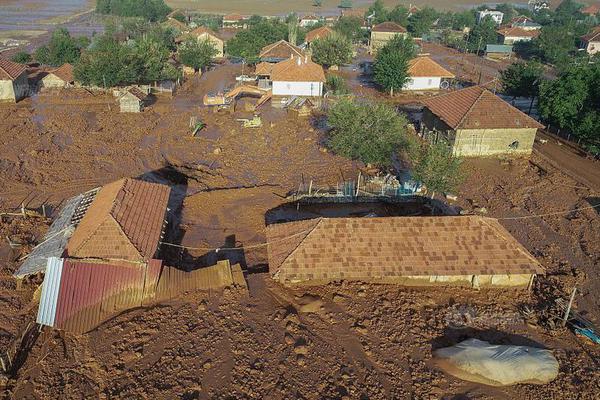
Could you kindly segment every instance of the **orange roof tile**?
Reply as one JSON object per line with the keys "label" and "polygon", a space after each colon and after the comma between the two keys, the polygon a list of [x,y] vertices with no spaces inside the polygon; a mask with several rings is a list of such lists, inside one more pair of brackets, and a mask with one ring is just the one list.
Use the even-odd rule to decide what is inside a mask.
{"label": "orange roof tile", "polygon": [[191,31],[190,33],[191,35],[200,36],[203,34],[207,34],[215,37],[220,39],[218,35],[215,32],[208,28],[203,26],[198,26],[198,27]]}
{"label": "orange roof tile", "polygon": [[16,79],[22,74],[26,71],[26,66],[9,60],[0,58],[0,80],[10,80],[12,81]]}
{"label": "orange roof tile", "polygon": [[238,14],[229,14],[224,16],[223,15],[223,20],[226,21],[240,21],[245,19],[246,17],[242,15]]}
{"label": "orange roof tile", "polygon": [[68,242],[65,251],[67,257],[88,258],[119,259],[139,261],[151,259],[159,247],[170,190],[169,186],[127,178],[110,183],[101,188]]}
{"label": "orange roof tile", "polygon": [[541,124],[481,86],[474,86],[455,91],[425,100],[423,104],[434,114],[443,121],[452,129],[485,129],[530,128],[543,128]]}
{"label": "orange roof tile", "polygon": [[71,64],[65,63],[60,67],[50,72],[65,82],[70,83],[70,82],[74,82],[74,68]]}
{"label": "orange roof tile", "polygon": [[537,37],[540,33],[539,31],[535,30],[528,31],[519,27],[507,27],[497,30],[497,33],[505,37],[525,37],[532,38]]}
{"label": "orange roof tile", "polygon": [[275,64],[270,63],[266,62],[261,62],[257,64],[256,65],[255,70],[255,74],[258,75],[270,75]]}
{"label": "orange roof tile", "polygon": [[452,78],[456,77],[453,74],[445,69],[440,65],[431,59],[430,57],[421,56],[413,59],[409,61],[409,65],[408,72],[411,77],[431,77]]}
{"label": "orange roof tile", "polygon": [[592,16],[596,15],[596,14],[600,13],[600,5],[596,4],[594,4],[581,9],[581,13],[586,14]]}
{"label": "orange roof tile", "polygon": [[304,54],[300,48],[291,44],[284,40],[280,40],[280,41],[273,43],[262,48],[259,57],[262,58],[280,58],[282,59],[289,58],[292,56],[303,56]]}
{"label": "orange roof tile", "polygon": [[540,264],[496,219],[477,216],[446,216],[442,217],[331,218],[323,218],[270,225],[266,227],[270,273],[280,282],[316,280],[332,280],[349,279],[366,280],[370,278],[445,275],[462,275],[535,274],[545,272]]}
{"label": "orange roof tile", "polygon": [[384,22],[373,26],[372,31],[377,32],[396,32],[403,33],[407,32],[406,28],[405,28],[394,22]]}
{"label": "orange roof tile", "polygon": [[271,81],[304,82],[326,82],[325,74],[321,65],[317,64],[310,60],[308,56],[304,56],[300,57],[293,57],[273,65],[271,73]]}
{"label": "orange roof tile", "polygon": [[324,26],[317,28],[310,31],[306,34],[305,39],[306,42],[309,43],[313,42],[314,40],[321,39],[333,33],[333,31],[331,28]]}

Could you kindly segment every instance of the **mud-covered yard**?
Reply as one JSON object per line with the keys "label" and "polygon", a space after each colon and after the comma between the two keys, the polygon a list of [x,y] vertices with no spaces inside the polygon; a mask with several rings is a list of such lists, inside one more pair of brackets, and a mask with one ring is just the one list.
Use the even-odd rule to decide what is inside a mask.
{"label": "mud-covered yard", "polygon": [[[173,303],[127,312],[82,336],[44,329],[16,376],[1,393],[5,398],[157,398],[206,399],[213,398],[402,399],[594,399],[600,390],[599,349],[564,329],[548,330],[542,317],[544,308],[577,285],[576,309],[600,323],[599,230],[598,192],[566,174],[536,152],[530,160],[505,161],[491,160],[468,162],[469,176],[458,194],[457,206],[502,219],[502,223],[547,268],[548,276],[539,277],[533,291],[445,289],[416,289],[356,283],[286,289],[272,281],[263,271],[267,256],[264,248],[239,252],[248,269],[249,292],[191,293]],[[283,203],[285,194],[296,189],[303,178],[325,186],[356,174],[358,165],[324,150],[320,131],[308,120],[297,121],[267,105],[262,111],[263,128],[243,130],[236,118],[248,117],[249,113],[217,114],[201,107],[203,93],[230,85],[241,67],[226,65],[187,83],[173,99],[160,97],[142,114],[119,114],[113,97],[78,91],[43,94],[15,105],[0,105],[0,210],[9,211],[25,201],[30,208],[46,202],[56,207],[69,196],[125,176],[170,180],[183,200],[181,211],[182,244],[193,247],[248,246],[264,242],[265,213]],[[552,348],[561,366],[558,379],[545,386],[522,385],[506,388],[492,388],[447,377],[430,363],[432,349],[472,336],[498,343],[525,344]],[[11,251],[5,240],[0,246],[0,347],[9,343],[36,313],[33,284],[17,291],[11,275],[23,255],[41,239],[49,221],[3,217],[0,234],[25,244]],[[189,117],[197,116],[208,124],[197,138],[190,137]],[[205,252],[191,250],[181,262],[196,262]],[[184,173],[185,179],[174,179],[174,171]],[[524,304],[533,313],[523,314]]]}

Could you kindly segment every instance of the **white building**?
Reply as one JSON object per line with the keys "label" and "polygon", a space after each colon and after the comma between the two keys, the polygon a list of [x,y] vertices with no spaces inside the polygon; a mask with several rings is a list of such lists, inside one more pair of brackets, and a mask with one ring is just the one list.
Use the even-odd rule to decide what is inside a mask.
{"label": "white building", "polygon": [[502,12],[493,10],[487,10],[487,9],[482,11],[478,11],[476,18],[477,23],[479,24],[485,17],[489,16],[497,25],[501,25],[502,23],[504,14]]}
{"label": "white building", "polygon": [[312,15],[308,15],[310,16],[305,16],[300,19],[298,24],[302,27],[309,27],[319,23],[320,21],[319,17]]}
{"label": "white building", "polygon": [[323,68],[319,65],[313,62],[306,56],[302,57],[292,57],[289,59],[273,65],[270,76],[272,83],[272,95],[286,97],[292,96],[311,97],[319,97],[323,95],[323,88],[326,80]]}
{"label": "white building", "polygon": [[410,61],[408,71],[410,78],[403,88],[403,90],[411,90],[415,91],[422,90],[439,90],[444,86],[442,83],[454,78],[455,76],[430,58],[428,57],[423,56],[414,58]]}

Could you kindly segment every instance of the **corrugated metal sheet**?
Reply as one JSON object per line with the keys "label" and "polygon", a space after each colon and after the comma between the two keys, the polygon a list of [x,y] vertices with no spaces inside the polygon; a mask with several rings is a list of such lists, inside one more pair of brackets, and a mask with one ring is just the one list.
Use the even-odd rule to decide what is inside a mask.
{"label": "corrugated metal sheet", "polygon": [[98,190],[94,189],[73,197],[66,201],[44,237],[43,241],[33,249],[24,262],[14,274],[15,278],[20,278],[45,271],[48,257],[61,257],[69,239],[72,235],[81,217],[87,208],[88,203]]}
{"label": "corrugated metal sheet", "polygon": [[63,260],[55,257],[50,257],[47,261],[46,271],[40,301],[37,318],[37,323],[44,325],[53,327],[55,322],[56,308],[59,292],[63,266]]}
{"label": "corrugated metal sheet", "polygon": [[161,260],[152,260],[146,264],[138,263],[64,259],[51,258],[49,262],[42,292],[42,299],[38,313],[38,322],[49,326],[77,333],[87,332],[114,316],[126,310],[162,301],[170,300],[190,291],[217,289],[234,285],[246,287],[242,271],[239,265],[231,267],[228,261],[221,261],[216,265],[189,272],[183,271],[173,267],[163,266]]}

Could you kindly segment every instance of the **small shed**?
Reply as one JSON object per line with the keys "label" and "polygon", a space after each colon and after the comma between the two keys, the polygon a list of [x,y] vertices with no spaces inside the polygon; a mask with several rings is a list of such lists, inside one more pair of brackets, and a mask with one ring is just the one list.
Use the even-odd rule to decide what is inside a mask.
{"label": "small shed", "polygon": [[42,78],[41,83],[42,88],[63,88],[72,87],[74,84],[74,70],[71,64],[66,63],[60,67],[48,73]]}
{"label": "small shed", "polygon": [[498,44],[487,44],[485,51],[485,56],[489,58],[496,59],[507,59],[511,58],[513,53],[513,49],[512,45]]}
{"label": "small shed", "polygon": [[29,91],[29,85],[26,67],[25,65],[17,63],[4,59],[0,59],[0,102],[16,102],[26,97]]}
{"label": "small shed", "polygon": [[148,95],[139,89],[135,87],[131,87],[124,92],[119,98],[120,110],[122,112],[127,112],[138,113],[142,111],[145,107]]}

